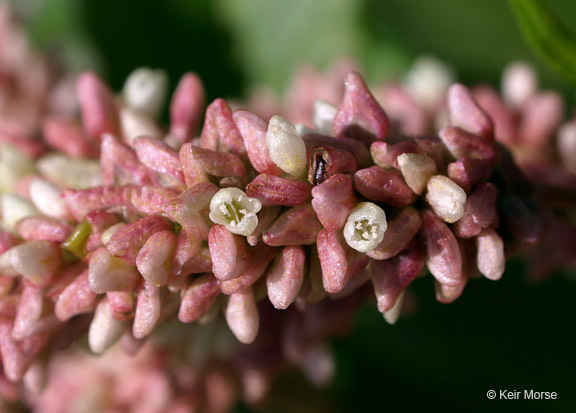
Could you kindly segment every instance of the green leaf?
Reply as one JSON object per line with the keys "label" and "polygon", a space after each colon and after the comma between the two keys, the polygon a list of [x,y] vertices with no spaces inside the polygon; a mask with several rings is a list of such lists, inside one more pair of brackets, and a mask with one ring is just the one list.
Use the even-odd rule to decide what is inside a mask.
{"label": "green leaf", "polygon": [[508,0],[526,41],[541,58],[557,71],[572,82],[576,84],[576,40],[572,35],[561,23],[549,7],[544,0]]}

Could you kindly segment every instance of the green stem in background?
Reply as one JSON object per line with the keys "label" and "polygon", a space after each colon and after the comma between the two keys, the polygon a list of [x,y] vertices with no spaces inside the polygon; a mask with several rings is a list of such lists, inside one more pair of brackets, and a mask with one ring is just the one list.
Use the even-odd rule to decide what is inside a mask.
{"label": "green stem in background", "polygon": [[525,40],[539,56],[557,71],[573,83],[576,83],[576,40],[573,36],[558,19],[544,0],[509,0],[510,6],[520,27]]}

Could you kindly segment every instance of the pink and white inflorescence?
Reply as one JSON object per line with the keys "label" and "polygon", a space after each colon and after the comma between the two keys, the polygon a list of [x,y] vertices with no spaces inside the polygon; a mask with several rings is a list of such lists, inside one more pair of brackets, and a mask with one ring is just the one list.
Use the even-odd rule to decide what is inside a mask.
{"label": "pink and white inflorescence", "polygon": [[[533,264],[540,273],[572,261],[568,241],[576,238],[574,225],[568,221],[574,212],[576,141],[575,121],[563,122],[563,102],[556,93],[537,91],[535,76],[528,67],[516,65],[506,71],[503,98],[487,85],[472,89],[451,82],[449,74],[432,61],[421,63],[403,83],[381,85],[372,94],[358,71],[343,72],[344,63],[325,77],[310,70],[301,71],[285,103],[271,101],[259,115],[256,97],[244,105],[217,99],[205,108],[205,93],[200,79],[193,73],[184,74],[170,101],[170,127],[164,128],[156,121],[166,96],[167,83],[163,72],[140,68],[129,77],[121,94],[115,95],[95,73],[84,73],[77,78],[76,95],[65,99],[21,53],[12,52],[0,60],[0,171],[1,209],[0,254],[0,392],[6,400],[24,399],[38,411],[62,411],[58,406],[114,411],[146,401],[147,411],[228,411],[240,395],[252,403],[264,396],[273,376],[288,363],[300,366],[314,384],[325,384],[335,369],[325,339],[345,333],[356,310],[373,295],[387,322],[397,322],[407,287],[418,277],[430,274],[435,280],[437,300],[448,304],[460,296],[469,279],[482,276],[495,281],[503,276],[507,256],[546,238],[550,256]],[[50,356],[84,337],[93,354],[112,353],[104,364],[74,353],[55,360],[60,365],[85,365],[92,372],[79,383],[49,365]],[[128,354],[140,353],[133,363],[114,361],[117,341]],[[79,111],[48,109],[57,94],[60,100],[77,103]],[[27,75],[42,86],[27,90],[28,83],[2,80]],[[7,18],[0,9],[0,29],[8,31]],[[152,398],[148,389],[161,389]],[[47,391],[39,395],[47,378]]]}

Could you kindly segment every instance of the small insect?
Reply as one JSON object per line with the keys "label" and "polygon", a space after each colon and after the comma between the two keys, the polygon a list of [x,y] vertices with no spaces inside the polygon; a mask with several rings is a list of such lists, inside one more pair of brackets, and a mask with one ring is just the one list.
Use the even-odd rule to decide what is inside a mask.
{"label": "small insect", "polygon": [[316,185],[320,184],[325,180],[326,168],[326,162],[320,154],[317,154],[315,158],[315,167],[313,179],[313,184]]}

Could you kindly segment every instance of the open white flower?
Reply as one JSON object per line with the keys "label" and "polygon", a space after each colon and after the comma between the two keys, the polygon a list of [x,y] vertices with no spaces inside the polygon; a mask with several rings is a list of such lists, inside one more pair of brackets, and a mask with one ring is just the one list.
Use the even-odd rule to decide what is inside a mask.
{"label": "open white flower", "polygon": [[160,70],[154,70],[147,68],[139,68],[132,72],[128,77],[124,85],[123,94],[124,100],[127,106],[132,109],[146,114],[152,117],[156,116],[164,103],[167,91],[167,77],[164,71]]}
{"label": "open white flower", "polygon": [[344,236],[349,246],[360,252],[368,252],[374,249],[382,241],[387,228],[387,222],[385,213],[380,207],[373,203],[369,202],[362,202],[356,205],[348,217],[344,229]]}
{"label": "open white flower", "polygon": [[436,215],[446,222],[451,223],[457,222],[464,215],[464,207],[467,198],[465,191],[447,176],[437,175],[430,178],[427,185],[428,192],[426,198]]}
{"label": "open white flower", "polygon": [[214,223],[223,225],[231,232],[235,234],[247,236],[251,235],[258,223],[258,219],[257,214],[260,210],[262,206],[261,202],[255,198],[248,197],[245,192],[237,188],[225,188],[218,191],[212,198],[210,204],[210,212],[209,217]]}
{"label": "open white flower", "polygon": [[266,141],[269,151],[270,157],[275,164],[286,173],[298,177],[305,177],[307,163],[306,154],[306,146],[302,138],[293,124],[279,116],[274,116],[270,119],[266,135]]}

